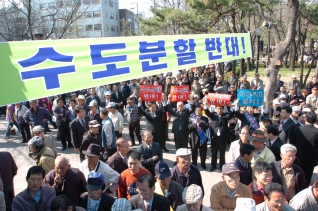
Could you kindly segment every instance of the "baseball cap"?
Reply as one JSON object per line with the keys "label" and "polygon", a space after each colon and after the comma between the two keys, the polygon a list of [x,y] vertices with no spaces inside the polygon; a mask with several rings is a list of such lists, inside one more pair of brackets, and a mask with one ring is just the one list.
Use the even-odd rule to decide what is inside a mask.
{"label": "baseball cap", "polygon": [[246,79],[248,77],[246,75],[242,75],[244,76],[242,77]]}
{"label": "baseball cap", "polygon": [[41,133],[44,132],[44,128],[41,126],[36,126],[34,127],[33,127],[32,131],[34,132],[32,133],[39,134]]}
{"label": "baseball cap", "polygon": [[264,115],[262,115],[260,119],[262,121],[260,122],[271,121],[269,117]]}
{"label": "baseball cap", "polygon": [[296,76],[297,75],[293,74],[292,73],[291,78],[296,78]]}
{"label": "baseball cap", "polygon": [[97,105],[97,101],[96,100],[92,100],[89,104],[89,106],[96,106]]}
{"label": "baseball cap", "polygon": [[180,156],[184,156],[191,155],[191,149],[183,148],[179,148],[176,152],[176,156],[179,157]]}
{"label": "baseball cap", "polygon": [[184,188],[182,195],[182,199],[185,204],[194,204],[196,203],[203,198],[203,194],[202,189],[200,186],[193,184],[189,186]]}
{"label": "baseball cap", "polygon": [[171,176],[171,174],[170,170],[168,166],[165,162],[159,161],[155,166],[155,174],[158,179],[161,179]]}
{"label": "baseball cap", "polygon": [[129,201],[125,198],[117,198],[114,202],[111,208],[111,211],[130,211],[132,210],[132,206],[130,202],[131,201]]}
{"label": "baseball cap", "polygon": [[106,90],[105,95],[111,95],[111,91],[107,91]]}
{"label": "baseball cap", "polygon": [[281,99],[286,99],[286,95],[284,94],[280,94],[279,97]]}
{"label": "baseball cap", "polygon": [[44,145],[44,143],[41,137],[37,136],[34,136],[33,138],[29,140],[28,145],[36,146],[40,146]]}
{"label": "baseball cap", "polygon": [[273,102],[274,105],[279,105],[280,103],[278,99],[274,99]]}
{"label": "baseball cap", "polygon": [[255,76],[260,76],[260,74],[259,73],[255,73]]}
{"label": "baseball cap", "polygon": [[256,211],[256,205],[254,200],[250,198],[237,198],[236,201],[236,206],[234,210],[235,211]]}
{"label": "baseball cap", "polygon": [[86,187],[87,190],[98,190],[102,189],[102,187],[104,183],[104,179],[102,174],[97,172],[95,172],[90,174],[89,173]]}
{"label": "baseball cap", "polygon": [[90,144],[87,149],[88,150],[82,150],[82,152],[84,155],[91,156],[100,156],[101,147],[99,145],[95,144]]}
{"label": "baseball cap", "polygon": [[234,162],[230,162],[225,164],[222,166],[222,173],[227,175],[228,174],[232,173],[233,172],[241,172],[235,164]]}
{"label": "baseball cap", "polygon": [[79,99],[85,100],[85,99],[84,95],[79,95],[78,98]]}
{"label": "baseball cap", "polygon": [[106,107],[107,108],[116,107],[116,104],[114,102],[110,102]]}
{"label": "baseball cap", "polygon": [[293,106],[292,109],[294,112],[300,112],[301,110],[299,106]]}
{"label": "baseball cap", "polygon": [[258,129],[259,130],[255,130],[248,138],[248,140],[253,141],[254,141],[265,142],[263,143],[267,142],[267,140],[263,131]]}
{"label": "baseball cap", "polygon": [[89,127],[98,127],[101,125],[96,121],[98,120],[93,120],[89,122]]}

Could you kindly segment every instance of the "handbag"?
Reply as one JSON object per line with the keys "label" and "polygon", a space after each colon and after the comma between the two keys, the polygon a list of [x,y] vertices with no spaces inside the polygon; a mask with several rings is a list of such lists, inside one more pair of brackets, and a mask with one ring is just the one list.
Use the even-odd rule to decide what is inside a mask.
{"label": "handbag", "polygon": [[11,130],[10,128],[9,134],[12,135],[16,135],[16,132],[14,128],[12,128]]}

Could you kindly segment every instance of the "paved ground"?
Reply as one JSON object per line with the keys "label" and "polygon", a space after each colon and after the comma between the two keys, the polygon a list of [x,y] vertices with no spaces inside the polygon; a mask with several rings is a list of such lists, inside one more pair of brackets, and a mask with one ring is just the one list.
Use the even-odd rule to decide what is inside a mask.
{"label": "paved ground", "polygon": [[[2,139],[2,133],[3,135],[7,124],[5,120],[4,122],[4,118],[0,118],[0,132],[1,136],[0,141],[0,146],[1,150],[10,152],[14,158],[17,164],[18,168],[18,173],[14,180],[15,184],[15,190],[16,194],[20,192],[26,188],[26,183],[25,179],[27,170],[32,166],[35,165],[35,161],[28,157],[27,152],[27,144],[20,144],[21,138],[19,134],[13,136],[9,139]],[[204,187],[206,195],[204,199],[204,204],[209,206],[210,204],[209,199],[211,187],[216,183],[222,179],[220,171],[211,172],[207,171],[210,167],[211,158],[211,154],[210,149],[208,153],[209,156],[207,160],[207,169],[205,172],[201,167],[199,163],[200,159],[198,160],[198,164],[204,183]],[[60,141],[56,141],[57,149],[58,153],[63,154],[67,154],[70,158],[72,167],[80,168],[80,162],[78,154],[74,150],[69,148],[62,152],[61,149],[61,145]],[[170,167],[173,167],[173,163],[175,160],[175,149],[173,141],[168,141],[166,145],[170,152],[163,154],[164,160]],[[123,136],[129,140],[128,135],[128,128],[125,128],[123,132]],[[52,129],[53,130],[49,134],[55,137],[56,135],[56,130]],[[141,121],[141,127],[145,126],[145,121]],[[170,132],[169,136],[170,140],[173,140],[173,136]],[[171,123],[170,125],[170,131],[171,129]]]}
{"label": "paved ground", "polygon": [[[11,153],[15,160],[18,167],[18,174],[14,177],[15,189],[16,194],[20,192],[26,188],[26,183],[25,179],[27,171],[31,166],[35,165],[35,161],[28,157],[27,152],[27,144],[20,144],[21,138],[17,132],[17,135],[13,136],[9,139],[3,139],[3,135],[7,124],[4,118],[0,118],[0,147],[1,151],[7,151]],[[198,168],[200,169],[203,180],[204,190],[205,190],[204,205],[210,206],[209,195],[210,197],[211,188],[214,184],[222,180],[222,174],[219,170],[212,172],[208,171],[210,167],[211,158],[211,154],[210,149],[208,149],[207,170],[203,170],[200,165],[199,158],[198,161]],[[61,145],[60,141],[56,141],[57,149],[58,153],[68,155],[70,158],[72,167],[80,168],[80,162],[79,158],[78,153],[75,152],[73,148],[68,148],[62,153],[61,149]],[[164,160],[170,167],[173,167],[173,163],[175,159],[175,149],[173,141],[169,141],[166,146],[171,152],[163,154]],[[123,136],[128,139],[128,130],[126,127],[123,132]],[[318,179],[318,167],[316,167],[314,176]],[[56,130],[52,129],[53,130],[49,134],[55,137],[56,135]],[[141,122],[142,127],[145,126],[145,122],[143,118]],[[172,133],[169,133],[170,140],[173,140],[173,137]],[[171,122],[168,129],[171,130]]]}

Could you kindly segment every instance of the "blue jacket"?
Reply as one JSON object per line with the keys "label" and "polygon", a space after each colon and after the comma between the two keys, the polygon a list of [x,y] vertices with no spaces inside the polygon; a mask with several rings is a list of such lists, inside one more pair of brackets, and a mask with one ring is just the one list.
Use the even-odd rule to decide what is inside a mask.
{"label": "blue jacket", "polygon": [[43,122],[43,118],[44,119],[50,120],[51,119],[51,115],[50,114],[47,110],[43,108],[37,107],[37,111],[34,111],[32,108],[27,111],[24,115],[24,119],[26,123],[29,123],[31,120],[33,123],[32,127],[40,125],[45,128],[45,122]]}
{"label": "blue jacket", "polygon": [[[111,122],[112,128],[112,139],[113,139],[111,144],[110,147],[111,149],[116,148],[116,136],[113,123],[112,121],[108,116],[103,122],[103,126],[101,127],[104,127],[104,125],[107,120]],[[102,145],[106,150],[107,146],[107,142],[106,135],[104,129],[102,129]]]}

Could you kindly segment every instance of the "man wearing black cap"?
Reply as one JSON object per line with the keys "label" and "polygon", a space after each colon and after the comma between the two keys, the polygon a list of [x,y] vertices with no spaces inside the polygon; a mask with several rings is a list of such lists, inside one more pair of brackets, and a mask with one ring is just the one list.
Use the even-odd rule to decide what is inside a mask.
{"label": "man wearing black cap", "polygon": [[155,168],[155,172],[157,183],[156,181],[155,188],[155,193],[166,197],[169,199],[171,208],[176,211],[177,206],[178,206],[183,204],[182,195],[184,189],[180,184],[176,182],[171,180],[171,172],[167,164],[161,161],[160,161],[156,164]]}
{"label": "man wearing black cap", "polygon": [[268,140],[268,146],[271,151],[272,151],[275,156],[276,161],[277,161],[281,160],[280,151],[281,146],[284,144],[280,139],[278,136],[279,134],[277,127],[276,127],[273,125],[268,125],[265,130],[265,133]]}
{"label": "man wearing black cap", "polygon": [[98,172],[102,174],[105,182],[105,189],[109,192],[115,192],[117,191],[117,187],[119,176],[118,172],[117,172],[110,167],[109,166],[109,165],[99,160],[101,153],[100,146],[96,144],[90,144],[87,150],[83,150],[82,152],[85,156],[86,159],[82,162],[82,170],[86,179],[87,179],[90,174],[94,172]]}
{"label": "man wearing black cap", "polygon": [[80,206],[88,210],[96,210],[111,211],[111,208],[115,200],[115,199],[105,193],[103,193],[103,190],[105,185],[103,175],[99,173],[90,173],[92,174],[88,175],[87,184],[86,186],[87,192],[83,193],[80,197],[79,206]]}
{"label": "man wearing black cap", "polygon": [[[85,158],[85,157],[82,152],[83,150],[87,150],[88,146],[93,143],[98,145],[101,147],[101,151],[103,155],[104,153],[104,148],[102,148],[102,141],[101,136],[99,133],[100,124],[95,120],[93,120],[89,122],[89,129],[88,131],[84,133],[82,142],[80,148],[80,157],[81,163]],[[101,157],[102,159],[104,158],[102,157]]]}
{"label": "man wearing black cap", "polygon": [[54,163],[56,155],[55,154],[52,149],[45,147],[44,143],[41,137],[37,136],[34,136],[28,143],[28,144],[33,151],[34,153],[34,157],[32,157],[36,162],[37,165],[42,167],[45,171],[45,174],[48,174],[53,168],[54,170]]}
{"label": "man wearing black cap", "polygon": [[306,115],[306,125],[300,127],[296,127],[293,131],[292,135],[290,139],[290,144],[293,144],[297,149],[297,153],[296,155],[299,161],[299,163],[295,163],[300,165],[304,171],[306,178],[307,183],[309,186],[313,172],[314,167],[317,165],[317,159],[318,137],[318,130],[314,125],[317,119],[317,115],[316,114],[312,112],[308,112]]}

